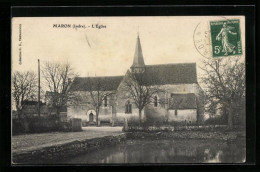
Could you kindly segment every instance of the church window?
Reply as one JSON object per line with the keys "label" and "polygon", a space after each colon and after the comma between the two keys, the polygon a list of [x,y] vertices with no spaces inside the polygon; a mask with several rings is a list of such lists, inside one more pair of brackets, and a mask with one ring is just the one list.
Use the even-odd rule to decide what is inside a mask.
{"label": "church window", "polygon": [[154,96],[154,107],[157,107],[158,105],[158,97],[156,96]]}
{"label": "church window", "polygon": [[106,95],[104,98],[104,107],[107,107],[108,106],[107,97]]}
{"label": "church window", "polygon": [[132,113],[132,105],[129,100],[128,100],[125,105],[125,113]]}

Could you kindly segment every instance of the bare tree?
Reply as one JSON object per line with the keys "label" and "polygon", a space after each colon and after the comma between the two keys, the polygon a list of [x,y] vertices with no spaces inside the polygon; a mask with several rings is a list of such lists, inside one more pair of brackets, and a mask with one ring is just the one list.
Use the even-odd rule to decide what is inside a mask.
{"label": "bare tree", "polygon": [[51,105],[56,111],[57,116],[59,116],[61,108],[66,105],[68,97],[68,89],[70,85],[70,80],[74,78],[76,75],[73,69],[70,64],[66,63],[65,64],[57,63],[45,62],[43,67],[42,70],[43,75],[45,79],[45,83],[50,92],[45,96],[49,96],[50,101]]}
{"label": "bare tree", "polygon": [[229,129],[233,129],[233,112],[235,104],[239,101],[243,101],[245,98],[245,65],[243,61],[238,57],[228,57],[230,58],[212,59],[207,59],[203,60],[203,66],[200,68],[205,72],[202,78],[202,82],[206,85],[207,90],[206,91],[206,95],[207,105],[206,110],[210,112],[215,112],[217,108],[226,109],[228,112],[228,125]]}
{"label": "bare tree", "polygon": [[129,93],[129,95],[125,97],[128,98],[133,99],[134,103],[138,109],[139,117],[139,122],[141,125],[141,113],[145,106],[153,102],[154,100],[154,95],[155,95],[160,92],[164,92],[165,91],[158,86],[154,85],[148,83],[147,79],[144,74],[145,73],[136,73],[128,71],[127,73],[127,77],[124,79],[122,88],[124,91]]}
{"label": "bare tree", "polygon": [[37,92],[37,78],[35,73],[30,71],[22,72],[17,71],[13,73],[12,84],[12,96],[15,103],[16,108],[18,116],[19,121],[20,120],[24,105],[25,100],[33,100],[35,99],[35,95]]}
{"label": "bare tree", "polygon": [[[88,80],[88,84],[84,85],[87,87],[87,91],[90,96],[91,100],[88,102],[95,108],[96,114],[96,123],[98,127],[98,120],[100,109],[100,108],[103,104],[104,100],[111,96],[115,94],[115,91],[107,91],[107,86],[109,85],[103,84],[101,82],[102,77],[97,77],[93,78],[89,77],[86,79]],[[112,100],[111,101],[112,103]]]}

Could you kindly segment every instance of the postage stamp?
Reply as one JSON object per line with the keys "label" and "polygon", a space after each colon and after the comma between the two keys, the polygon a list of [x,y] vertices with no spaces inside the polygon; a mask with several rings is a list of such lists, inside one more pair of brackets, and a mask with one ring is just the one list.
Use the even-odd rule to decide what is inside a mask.
{"label": "postage stamp", "polygon": [[212,56],[215,57],[237,55],[242,55],[241,35],[240,30],[240,22],[237,18],[232,20],[210,21],[210,29],[212,48]]}

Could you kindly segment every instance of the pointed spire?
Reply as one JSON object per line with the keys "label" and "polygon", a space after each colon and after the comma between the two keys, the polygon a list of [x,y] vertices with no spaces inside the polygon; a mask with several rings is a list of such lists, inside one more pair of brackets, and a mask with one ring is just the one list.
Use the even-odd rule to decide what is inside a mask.
{"label": "pointed spire", "polygon": [[139,30],[138,32],[136,46],[134,57],[133,63],[131,67],[131,68],[135,68],[135,67],[139,68],[141,67],[145,67],[143,56],[142,51],[140,40],[139,35]]}

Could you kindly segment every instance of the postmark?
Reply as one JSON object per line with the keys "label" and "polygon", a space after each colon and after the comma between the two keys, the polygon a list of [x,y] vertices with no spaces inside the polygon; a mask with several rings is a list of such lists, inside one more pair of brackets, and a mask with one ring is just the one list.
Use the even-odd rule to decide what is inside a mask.
{"label": "postmark", "polygon": [[213,58],[229,56],[237,56],[242,55],[243,51],[242,50],[241,36],[240,27],[240,21],[237,19],[229,19],[222,17],[215,20],[198,23],[196,27],[195,28],[193,37],[194,45],[197,51],[204,57],[209,58]]}
{"label": "postmark", "polygon": [[201,22],[199,23],[198,23],[194,31],[193,39],[194,43],[194,45],[196,49],[202,56],[207,58],[212,57],[211,39],[210,31],[207,22]]}

